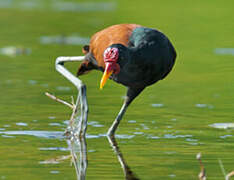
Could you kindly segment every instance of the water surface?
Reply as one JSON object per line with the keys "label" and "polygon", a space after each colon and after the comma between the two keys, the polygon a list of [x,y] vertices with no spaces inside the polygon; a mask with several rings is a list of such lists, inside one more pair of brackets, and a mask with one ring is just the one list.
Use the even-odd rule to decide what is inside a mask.
{"label": "water surface", "polygon": [[[0,48],[8,47],[25,48],[30,49],[30,53],[21,53],[11,56],[0,54],[0,90],[1,94],[0,103],[0,156],[0,179],[12,180],[19,179],[29,180],[60,179],[66,180],[76,179],[75,166],[71,166],[70,145],[63,136],[71,113],[70,109],[53,101],[44,95],[45,92],[50,92],[63,99],[70,102],[72,96],[77,96],[76,88],[63,77],[55,71],[54,64],[56,57],[81,55],[82,45],[71,43],[53,43],[41,44],[39,40],[43,36],[57,38],[58,34],[67,37],[76,34],[84,38],[88,38],[97,31],[109,25],[128,22],[141,24],[159,29],[169,36],[178,53],[178,58],[174,69],[166,79],[144,90],[129,108],[118,129],[116,140],[118,146],[113,149],[105,134],[121,107],[126,88],[109,80],[103,91],[98,90],[102,73],[98,72],[92,72],[80,78],[87,86],[87,92],[89,107],[89,121],[86,140],[87,148],[88,165],[86,173],[86,179],[97,180],[117,180],[124,179],[126,172],[122,169],[119,159],[124,159],[129,168],[138,179],[154,180],[169,179],[181,180],[196,179],[200,169],[196,154],[200,152],[207,172],[208,179],[214,180],[223,178],[218,159],[221,159],[226,172],[234,171],[234,139],[233,128],[225,128],[224,123],[233,123],[234,95],[234,64],[233,57],[230,53],[224,56],[214,53],[216,47],[232,48],[234,40],[233,31],[233,1],[198,1],[189,3],[185,0],[179,1],[149,1],[145,2],[138,0],[133,2],[121,0],[115,1],[86,1],[92,5],[89,9],[73,11],[69,9],[68,3],[75,5],[73,9],[78,9],[79,3],[87,3],[82,1],[55,1],[51,0],[23,1],[0,1],[0,20],[1,24],[0,35]],[[72,73],[76,73],[79,63],[65,65]],[[121,157],[117,156],[117,149],[121,152]]]}

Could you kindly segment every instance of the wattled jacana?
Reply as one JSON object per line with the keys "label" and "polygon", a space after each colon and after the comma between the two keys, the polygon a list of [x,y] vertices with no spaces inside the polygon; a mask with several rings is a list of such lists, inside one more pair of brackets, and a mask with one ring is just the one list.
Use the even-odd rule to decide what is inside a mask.
{"label": "wattled jacana", "polygon": [[113,80],[118,83],[120,83],[127,87],[127,94],[123,105],[120,111],[112,125],[108,131],[108,136],[113,136],[127,108],[134,99],[136,97],[141,93],[144,88],[157,82],[165,78],[171,70],[175,62],[176,54],[174,47],[166,36],[160,31],[134,24],[120,24],[118,25],[113,25],[94,34],[91,39],[90,44],[83,47],[83,52],[85,55],[85,59],[80,66],[77,73],[78,76],[84,74],[93,69],[100,70],[104,73],[101,80],[100,87],[102,89],[108,78]]}

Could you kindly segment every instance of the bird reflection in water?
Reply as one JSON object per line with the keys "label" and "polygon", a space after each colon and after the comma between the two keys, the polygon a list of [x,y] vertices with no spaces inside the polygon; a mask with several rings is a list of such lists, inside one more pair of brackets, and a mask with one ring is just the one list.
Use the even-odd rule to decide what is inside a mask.
{"label": "bird reflection in water", "polygon": [[[72,161],[74,165],[77,177],[77,180],[85,180],[86,175],[86,171],[88,163],[87,156],[87,148],[86,139],[84,136],[80,136],[80,137],[75,136],[73,137],[69,137],[68,141],[68,145],[71,152],[72,160]],[[107,136],[109,142],[113,150],[116,155],[121,166],[123,170],[124,175],[126,180],[139,180],[141,179],[137,178],[126,162],[122,153],[114,136],[110,137],[111,136]]]}
{"label": "bird reflection in water", "polygon": [[109,142],[117,157],[120,163],[123,170],[124,174],[126,180],[139,180],[141,179],[137,178],[131,170],[127,163],[126,162],[123,156],[123,155],[120,150],[116,140],[114,136],[107,136]]}

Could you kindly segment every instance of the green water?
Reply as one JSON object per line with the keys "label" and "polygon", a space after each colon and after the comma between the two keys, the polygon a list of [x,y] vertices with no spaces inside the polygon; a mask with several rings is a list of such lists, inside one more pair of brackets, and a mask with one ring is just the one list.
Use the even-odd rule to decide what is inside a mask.
{"label": "green water", "polygon": [[[144,180],[167,179],[185,180],[196,179],[200,169],[199,165],[195,157],[197,153],[202,152],[208,179],[224,179],[218,160],[222,160],[226,173],[234,170],[234,140],[233,129],[218,129],[208,126],[214,123],[234,123],[233,111],[234,107],[234,56],[230,54],[215,54],[215,48],[234,48],[234,29],[233,1],[210,0],[204,1],[165,1],[154,0],[148,1],[128,1],[120,0],[112,1],[111,9],[105,11],[92,9],[88,11],[78,12],[56,10],[52,0],[30,1],[22,0],[8,1],[0,0],[0,48],[10,46],[30,48],[31,54],[23,54],[12,57],[5,55],[0,55],[0,90],[1,94],[0,103],[0,179],[12,180],[19,179],[77,179],[74,167],[70,165],[70,159],[61,161],[57,164],[44,164],[39,162],[70,154],[67,143],[61,136],[66,127],[65,121],[70,118],[70,109],[53,101],[44,95],[46,91],[50,92],[63,99],[70,101],[70,97],[77,94],[76,88],[56,71],[54,67],[54,62],[57,56],[68,56],[81,55],[81,45],[47,44],[40,44],[40,36],[55,36],[59,35],[68,36],[76,34],[82,37],[89,37],[95,32],[112,24],[127,23],[135,23],[159,29],[169,36],[178,53],[177,61],[173,70],[166,79],[146,89],[130,106],[119,127],[117,134],[124,135],[135,135],[130,138],[117,138],[118,145],[128,165],[137,177]],[[105,134],[120,109],[126,89],[121,85],[108,81],[103,91],[99,91],[99,83],[102,73],[94,71],[80,78],[87,86],[87,91],[89,107],[89,123],[87,133],[91,135]],[[120,165],[106,137],[96,136],[99,138],[87,138],[88,160],[87,179],[124,179],[124,175]],[[74,74],[77,69],[78,63],[74,63],[67,66]],[[30,131],[29,136],[21,133]],[[34,136],[36,131],[40,131],[38,136]]]}

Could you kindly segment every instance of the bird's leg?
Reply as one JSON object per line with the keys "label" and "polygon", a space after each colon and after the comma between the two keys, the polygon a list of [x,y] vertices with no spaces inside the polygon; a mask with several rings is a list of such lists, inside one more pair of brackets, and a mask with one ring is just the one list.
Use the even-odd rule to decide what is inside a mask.
{"label": "bird's leg", "polygon": [[116,130],[119,124],[127,109],[130,104],[135,98],[136,97],[137,97],[144,88],[145,87],[136,89],[132,88],[129,87],[127,91],[127,95],[125,100],[120,110],[120,111],[117,116],[113,123],[109,129],[107,135],[110,136],[114,136]]}
{"label": "bird's leg", "polygon": [[128,106],[125,101],[121,109],[113,123],[109,129],[107,135],[109,136],[113,136],[122,118],[124,114],[125,113]]}

